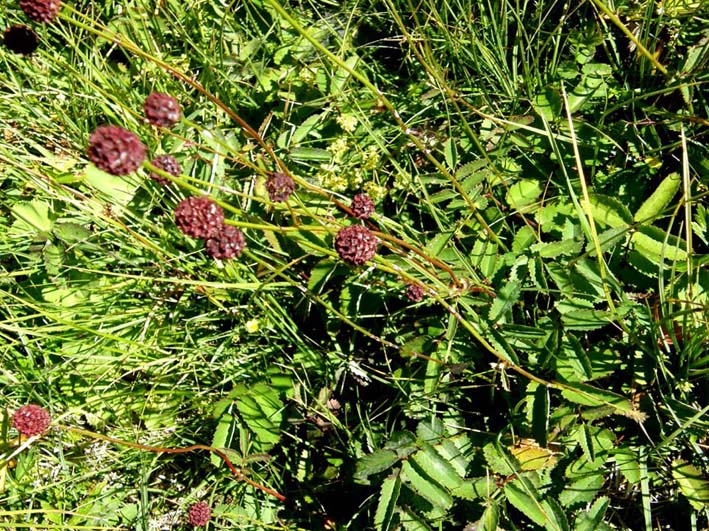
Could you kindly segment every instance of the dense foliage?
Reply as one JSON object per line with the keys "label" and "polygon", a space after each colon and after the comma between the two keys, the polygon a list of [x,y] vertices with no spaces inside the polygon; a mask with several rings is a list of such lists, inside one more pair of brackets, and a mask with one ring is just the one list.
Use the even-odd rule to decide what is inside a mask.
{"label": "dense foliage", "polygon": [[[59,6],[49,0],[0,0],[4,39],[0,106],[0,394],[0,527],[83,529],[241,529],[512,530],[701,529],[709,525],[709,388],[708,153],[709,9],[704,2],[672,1],[352,0],[136,1],[88,0]],[[32,420],[23,435],[13,425],[14,411],[33,403],[51,413],[51,426]]]}

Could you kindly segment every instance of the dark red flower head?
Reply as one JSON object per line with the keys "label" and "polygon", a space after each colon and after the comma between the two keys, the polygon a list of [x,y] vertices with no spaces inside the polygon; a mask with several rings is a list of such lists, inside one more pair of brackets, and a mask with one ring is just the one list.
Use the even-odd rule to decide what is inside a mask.
{"label": "dark red flower head", "polygon": [[173,126],[180,120],[181,114],[180,106],[176,99],[168,94],[153,92],[145,99],[144,106],[145,115],[148,121],[153,125],[168,128]]}
{"label": "dark red flower head", "polygon": [[34,52],[38,45],[38,36],[33,30],[26,26],[22,25],[13,25],[5,30],[4,35],[4,44],[12,52],[17,54],[28,55]]}
{"label": "dark red flower head", "polygon": [[47,23],[56,17],[60,10],[61,6],[61,0],[20,0],[20,7],[29,19],[35,22]]}
{"label": "dark red flower head", "polygon": [[134,133],[120,127],[112,125],[104,125],[98,127],[91,135],[89,139],[88,154],[90,160],[100,169],[114,175],[126,175],[138,169],[146,157],[146,147]]}
{"label": "dark red flower head", "polygon": [[413,283],[408,285],[405,292],[405,296],[412,302],[420,302],[423,298],[425,293],[423,287],[418,284]]}
{"label": "dark red flower head", "polygon": [[189,518],[189,523],[193,526],[198,527],[205,526],[208,522],[211,516],[211,510],[209,506],[206,502],[201,501],[194,504],[190,507],[188,516]]}
{"label": "dark red flower head", "polygon": [[[160,155],[151,161],[152,165],[176,177],[180,176],[181,168],[175,157],[171,155]],[[151,179],[164,186],[166,186],[171,183],[168,179],[152,171],[149,175]]]}
{"label": "dark red flower head", "polygon": [[19,407],[13,417],[13,425],[19,433],[27,437],[38,435],[44,433],[49,427],[51,419],[49,414],[46,409],[38,405],[32,404]]}
{"label": "dark red flower head", "polygon": [[334,245],[337,252],[342,259],[350,264],[358,266],[363,264],[372,258],[376,253],[379,239],[369,230],[365,227],[358,225],[353,225],[344,228],[339,231],[335,238]]}
{"label": "dark red flower head", "polygon": [[352,200],[351,208],[356,218],[363,219],[368,219],[375,210],[375,206],[373,200],[365,193],[355,194]]}
{"label": "dark red flower head", "polygon": [[236,227],[229,225],[223,225],[220,231],[213,237],[207,240],[205,246],[208,254],[214,258],[223,259],[229,259],[238,257],[246,246],[246,241],[244,235],[241,230]]}
{"label": "dark red flower head", "polygon": [[224,218],[223,210],[220,206],[210,199],[205,197],[190,197],[180,202],[175,211],[175,221],[179,229],[185,234],[194,238],[214,238],[222,229]]}
{"label": "dark red flower head", "polygon": [[295,189],[295,184],[292,178],[285,173],[277,172],[272,172],[269,176],[266,182],[265,186],[271,201],[276,202],[286,202]]}

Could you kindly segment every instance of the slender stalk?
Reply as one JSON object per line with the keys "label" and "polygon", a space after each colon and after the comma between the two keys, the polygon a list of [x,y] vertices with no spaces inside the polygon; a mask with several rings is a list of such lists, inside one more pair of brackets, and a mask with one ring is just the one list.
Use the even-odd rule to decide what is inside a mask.
{"label": "slender stalk", "polygon": [[180,448],[172,448],[146,445],[114,438],[109,436],[70,426],[62,425],[56,427],[65,431],[127,447],[157,453],[176,454],[187,453],[195,451],[207,451],[216,455],[222,459],[232,473],[238,480],[243,481],[253,487],[266,493],[282,502],[286,501],[285,497],[274,490],[259,484],[244,475],[240,468],[236,468],[224,451],[210,446],[198,444]]}

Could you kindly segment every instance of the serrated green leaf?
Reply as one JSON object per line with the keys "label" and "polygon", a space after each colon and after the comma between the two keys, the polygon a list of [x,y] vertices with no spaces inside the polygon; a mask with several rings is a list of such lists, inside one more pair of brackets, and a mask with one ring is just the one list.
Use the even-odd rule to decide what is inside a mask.
{"label": "serrated green leaf", "polygon": [[489,468],[495,473],[505,476],[509,476],[517,472],[517,464],[514,459],[510,456],[505,455],[503,450],[494,442],[490,442],[483,447],[483,454]]}
{"label": "serrated green leaf", "polygon": [[443,509],[449,509],[453,503],[451,495],[433,479],[421,473],[412,466],[408,461],[404,461],[401,470],[402,478],[414,491],[425,499],[435,507]]}
{"label": "serrated green leaf", "polygon": [[388,469],[399,461],[399,456],[392,450],[378,450],[370,454],[362,456],[356,463],[356,470],[354,476],[354,480],[359,483],[369,484],[367,478],[372,475]]}
{"label": "serrated green leaf", "polygon": [[481,273],[487,278],[491,278],[497,270],[500,264],[498,253],[498,248],[496,244],[487,241],[483,239],[477,239],[473,246],[473,250],[470,256],[472,263],[480,268]]}
{"label": "serrated green leaf", "polygon": [[507,482],[504,487],[504,492],[507,499],[515,508],[529,518],[536,524],[543,527],[547,521],[547,517],[543,508],[539,500],[538,494],[530,482],[519,477],[518,479]]}
{"label": "serrated green leaf", "polygon": [[454,468],[439,454],[435,450],[430,444],[423,443],[421,448],[418,452],[414,453],[410,460],[421,469],[423,473],[436,480],[441,485],[450,491],[461,486],[464,480],[459,476]]}
{"label": "serrated green leaf", "polygon": [[586,504],[594,499],[603,485],[604,481],[604,475],[600,474],[591,474],[567,484],[559,495],[559,502],[566,507],[576,507],[582,504]]}
{"label": "serrated green leaf", "polygon": [[653,220],[656,217],[665,209],[676,194],[679,189],[681,183],[681,179],[679,173],[672,173],[666,177],[643,203],[636,212],[633,220],[638,223],[642,223]]}
{"label": "serrated green leaf", "polygon": [[[234,418],[232,415],[227,414],[223,414],[220,418],[213,436],[211,446],[215,448],[227,448],[231,446],[231,436]],[[223,463],[222,459],[213,452],[210,456],[210,461],[214,466],[218,466]]]}
{"label": "serrated green leaf", "polygon": [[406,531],[432,531],[424,519],[408,508],[404,507],[397,510],[401,524]]}
{"label": "serrated green leaf", "polygon": [[583,423],[577,428],[576,432],[578,441],[584,453],[589,461],[594,461],[596,457],[596,449],[594,445],[590,430],[587,424]]}
{"label": "serrated green leaf", "polygon": [[46,271],[49,276],[53,276],[58,275],[64,262],[64,257],[65,255],[63,246],[52,243],[47,241],[42,250]]}
{"label": "serrated green leaf", "polygon": [[54,235],[60,240],[68,244],[74,244],[88,240],[92,235],[91,231],[83,226],[76,223],[71,223],[58,223],[54,225],[53,230]]}
{"label": "serrated green leaf", "polygon": [[609,311],[589,309],[577,309],[573,306],[565,302],[560,302],[555,305],[556,309],[560,312],[562,321],[566,328],[570,330],[584,331],[597,330],[607,325],[614,320],[613,314]]}
{"label": "serrated green leaf", "polygon": [[[617,245],[625,241],[629,233],[627,226],[621,226],[608,229],[599,233],[598,239],[602,253],[613,249]],[[591,258],[596,257],[596,249],[593,241],[588,241],[586,247],[586,251]]]}
{"label": "serrated green leaf", "polygon": [[566,239],[561,241],[551,242],[540,242],[535,244],[530,247],[530,250],[543,258],[556,258],[559,256],[575,256],[580,253],[583,247],[583,242],[575,239]]}
{"label": "serrated green leaf", "polygon": [[709,482],[698,468],[682,459],[675,459],[672,464],[672,473],[673,477],[678,484],[682,493],[688,500],[690,504],[695,510],[700,511],[709,506]]}
{"label": "serrated green leaf", "polygon": [[565,513],[554,499],[549,498],[542,500],[541,504],[545,515],[545,529],[548,531],[569,531],[569,525]]}
{"label": "serrated green leaf", "polygon": [[626,206],[616,199],[599,194],[595,194],[590,197],[591,212],[595,221],[612,228],[627,228],[633,221],[632,216]]}
{"label": "serrated green leaf", "polygon": [[507,203],[514,209],[520,212],[528,212],[532,210],[532,206],[538,199],[543,191],[541,185],[538,181],[531,179],[522,179],[510,187],[506,196]]}
{"label": "serrated green leaf", "polygon": [[580,380],[583,381],[587,381],[593,379],[593,368],[588,354],[578,339],[570,334],[567,334],[567,342],[564,343],[563,350],[564,354],[571,364]]}
{"label": "serrated green leaf", "polygon": [[91,187],[101,192],[114,208],[116,213],[120,215],[122,209],[126,207],[133,198],[139,185],[134,175],[122,176],[115,176],[102,171],[92,165],[87,167],[84,182]]}
{"label": "serrated green leaf", "polygon": [[236,405],[243,420],[254,435],[259,451],[266,452],[276,444],[280,438],[280,426],[283,419],[282,411],[283,405],[276,391],[267,384],[258,383],[239,394]]}
{"label": "serrated green leaf", "polygon": [[516,232],[513,240],[512,247],[512,251],[515,253],[520,253],[525,250],[537,239],[535,231],[529,225],[524,225]]}
{"label": "serrated green leaf", "polygon": [[641,469],[638,457],[634,451],[628,448],[623,448],[614,453],[614,459],[621,473],[631,485],[635,485],[639,483],[641,479]]}
{"label": "serrated green leaf", "polygon": [[384,480],[380,489],[380,494],[374,518],[375,525],[378,531],[387,531],[392,528],[393,519],[396,505],[399,496],[401,485],[401,481],[399,471],[397,470]]}
{"label": "serrated green leaf", "polygon": [[652,262],[659,265],[665,260],[676,261],[685,261],[687,257],[686,246],[686,242],[680,239],[670,235],[669,237],[662,231],[656,227],[644,226],[640,226],[637,231],[632,234],[631,241],[638,252]]}
{"label": "serrated green leaf", "polygon": [[48,203],[38,200],[16,202],[10,210],[17,221],[13,222],[11,233],[28,234],[26,233],[34,234],[38,233],[49,234],[53,226],[53,222],[50,215],[51,207]]}
{"label": "serrated green leaf", "polygon": [[467,500],[474,500],[481,497],[480,492],[478,491],[474,482],[468,480],[464,480],[460,485],[455,488],[450,490],[450,495],[451,493],[454,497],[461,498]]}
{"label": "serrated green leaf", "polygon": [[645,419],[645,414],[636,409],[628,399],[620,395],[608,391],[602,390],[586,384],[574,382],[569,382],[564,384],[562,391],[562,395],[569,401],[582,405],[594,407],[604,406],[608,406],[612,407],[615,413],[626,416],[639,422]]}
{"label": "serrated green leaf", "polygon": [[598,531],[603,522],[603,519],[609,505],[609,499],[604,496],[597,498],[588,511],[582,512],[580,513],[575,522],[575,531]]}
{"label": "serrated green leaf", "polygon": [[489,311],[489,320],[493,323],[495,323],[507,313],[511,310],[514,305],[519,299],[521,292],[521,284],[516,281],[511,281],[506,283],[503,287],[499,289]]}
{"label": "serrated green leaf", "polygon": [[422,421],[417,425],[416,432],[417,436],[421,441],[433,444],[442,438],[445,432],[445,428],[441,420],[435,416]]}
{"label": "serrated green leaf", "polygon": [[497,531],[497,528],[499,520],[499,510],[497,504],[491,502],[486,508],[483,514],[478,523],[478,531]]}
{"label": "serrated green leaf", "polygon": [[465,477],[468,461],[462,454],[460,450],[453,441],[444,438],[440,443],[435,445],[435,450],[455,469],[457,474],[461,477]]}
{"label": "serrated green leaf", "polygon": [[492,474],[487,476],[470,480],[470,484],[473,490],[475,498],[482,498],[489,499],[494,493],[500,490]]}

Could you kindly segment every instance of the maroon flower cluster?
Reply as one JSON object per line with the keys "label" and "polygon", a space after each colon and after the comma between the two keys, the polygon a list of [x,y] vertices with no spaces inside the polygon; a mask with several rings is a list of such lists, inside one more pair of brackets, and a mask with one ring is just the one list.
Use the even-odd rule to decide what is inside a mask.
{"label": "maroon flower cluster", "polygon": [[175,222],[179,229],[185,234],[191,237],[206,239],[206,249],[210,256],[220,259],[227,259],[239,256],[245,247],[246,243],[244,235],[238,228],[224,224],[224,214],[220,206],[208,198],[204,197],[190,197],[180,202],[175,211]]}
{"label": "maroon flower cluster", "polygon": [[146,147],[134,133],[118,126],[110,125],[101,125],[91,135],[89,139],[88,154],[90,160],[100,169],[114,175],[125,175],[131,173],[139,168],[146,157]]}
{"label": "maroon flower cluster", "polygon": [[[190,197],[180,202],[175,211],[175,223],[183,233],[193,238],[206,239],[206,250],[213,258],[226,259],[236,257],[242,252],[246,244],[244,235],[238,228],[225,225],[223,209],[213,201],[205,197]],[[114,175],[125,175],[139,169],[146,157],[146,147],[134,133],[115,125],[104,125],[97,128],[89,138],[88,157],[98,168]],[[163,93],[151,93],[145,100],[144,107],[146,118],[151,124],[163,127],[173,126],[180,118],[181,110],[175,98]],[[178,176],[182,170],[174,155],[161,155],[154,158],[151,164],[174,176]],[[273,174],[281,176],[276,184],[275,192],[279,197],[287,192],[288,186],[283,177],[291,180],[291,192],[294,187],[291,179],[283,174]],[[163,185],[169,184],[169,180],[152,171],[148,177]]]}
{"label": "maroon flower cluster", "polygon": [[[181,168],[175,157],[171,155],[160,155],[151,161],[152,165],[176,177],[180,176]],[[170,180],[152,171],[149,175],[151,179],[164,186],[170,185]]]}
{"label": "maroon flower cluster", "polygon": [[194,238],[212,238],[217,235],[224,223],[224,216],[222,208],[209,198],[203,197],[188,197],[179,203],[175,211],[175,222],[179,229],[185,234]]}
{"label": "maroon flower cluster", "polygon": [[209,506],[206,502],[201,501],[194,504],[190,507],[188,515],[189,523],[193,526],[198,527],[205,526],[208,522],[211,517],[211,510]]}
{"label": "maroon flower cluster", "polygon": [[149,123],[153,125],[168,128],[173,126],[180,120],[181,114],[181,109],[179,104],[176,99],[168,94],[153,92],[145,99],[144,106],[145,115]]}
{"label": "maroon flower cluster", "polygon": [[32,404],[19,407],[13,417],[13,425],[21,435],[28,437],[39,435],[45,432],[49,427],[51,420],[50,416],[47,410],[38,405]]}
{"label": "maroon flower cluster", "polygon": [[5,30],[3,40],[5,46],[14,53],[22,55],[28,55],[33,53],[36,49],[38,45],[38,36],[33,30],[26,26],[22,25],[13,25]]}
{"label": "maroon flower cluster", "polygon": [[367,219],[374,213],[375,207],[373,200],[365,193],[355,194],[352,200],[351,207],[354,216],[360,219]]}
{"label": "maroon flower cluster", "polygon": [[61,8],[61,0],[20,0],[20,7],[27,17],[34,22],[47,23],[56,17]]}
{"label": "maroon flower cluster", "polygon": [[358,225],[353,225],[341,229],[336,236],[334,243],[335,249],[340,257],[346,262],[352,265],[358,266],[364,264],[374,256],[376,252],[379,240],[370,230],[365,227]]}
{"label": "maroon flower cluster", "polygon": [[412,283],[407,286],[405,292],[405,296],[412,302],[420,302],[423,298],[425,293],[423,288],[420,284]]}
{"label": "maroon flower cluster", "polygon": [[215,237],[208,239],[205,244],[206,250],[212,257],[220,259],[229,259],[237,257],[241,254],[246,245],[244,234],[236,227],[229,225],[224,225]]}
{"label": "maroon flower cluster", "polygon": [[295,184],[292,178],[287,174],[279,172],[272,172],[269,176],[265,184],[270,200],[274,202],[286,202],[295,189]]}

